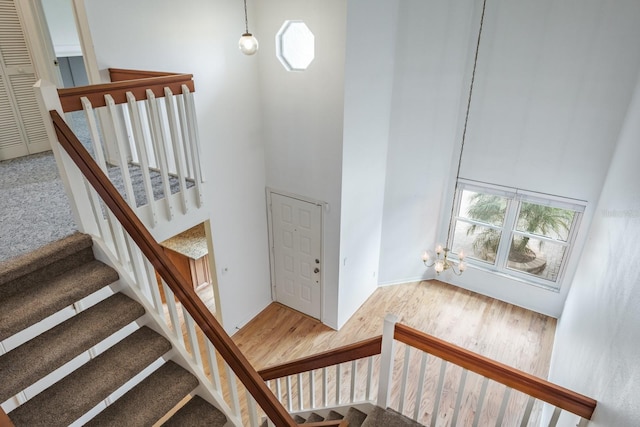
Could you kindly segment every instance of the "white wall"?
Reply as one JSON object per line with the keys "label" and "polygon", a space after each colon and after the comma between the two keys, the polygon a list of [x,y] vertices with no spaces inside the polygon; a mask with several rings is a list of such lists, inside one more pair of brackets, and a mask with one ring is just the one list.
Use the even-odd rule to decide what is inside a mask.
{"label": "white wall", "polygon": [[345,85],[342,204],[340,239],[340,279],[338,325],[344,324],[348,319],[377,287],[381,237],[387,150],[389,134],[393,83],[395,43],[399,2],[387,0],[349,0],[347,14],[347,43],[345,73]]}
{"label": "white wall", "polygon": [[640,394],[640,293],[640,171],[638,164],[640,154],[640,79],[612,161],[591,229],[589,241],[585,248],[563,313],[557,328],[550,372],[550,380],[596,399],[598,404],[590,426],[636,426],[640,419],[640,406],[637,401]]}
{"label": "white wall", "polygon": [[210,212],[224,327],[230,332],[252,318],[270,302],[268,252],[265,204],[265,170],[259,98],[257,64],[258,58],[241,55],[236,45],[244,27],[243,4],[224,0],[187,0],[179,3],[167,0],[110,1],[86,0],[87,12],[100,70],[112,67],[193,73],[194,77],[204,173],[207,180],[204,197]]}
{"label": "white wall", "polygon": [[[267,3],[258,3],[257,24],[255,33],[260,43],[259,59],[261,103],[266,161],[266,183],[271,188],[303,196],[327,203],[329,209],[324,211],[323,245],[324,249],[322,270],[325,300],[322,320],[331,327],[337,328],[340,205],[344,88],[344,69],[346,26],[346,0],[333,1],[311,0],[302,2],[294,0],[274,0]],[[275,37],[285,20],[303,20],[315,36],[315,58],[306,71],[288,72],[275,56]]]}
{"label": "white wall", "polygon": [[76,29],[74,16],[71,2],[73,0],[41,0],[54,49],[57,57],[78,56],[82,56],[82,52],[80,43]]}
{"label": "white wall", "polygon": [[474,2],[470,0],[442,0],[426,2],[419,0],[403,0],[400,5],[390,136],[387,160],[387,170],[379,280],[381,284],[403,283],[432,277],[434,273],[426,270],[421,261],[422,251],[434,246],[450,173],[450,159],[459,152],[459,135],[461,131],[474,43]]}
{"label": "white wall", "polygon": [[[632,0],[617,2],[585,1],[553,1],[497,0],[488,1],[461,173],[465,178],[585,200],[591,204],[584,216],[578,243],[583,242],[628,104],[640,63],[636,42],[640,37],[640,3]],[[447,161],[438,151],[448,152],[450,144],[459,144],[460,120],[457,133],[440,131],[437,139],[427,139],[424,144],[404,142],[405,147],[393,145],[390,151],[381,265],[386,264],[381,282],[391,283],[419,277],[421,271],[408,262],[419,264],[418,235],[429,248],[437,241],[445,242],[455,167],[448,170],[449,183],[442,183]],[[559,294],[472,268],[460,278],[445,274],[439,278],[454,284],[553,316],[560,316],[569,286],[565,282]],[[455,97],[444,101],[439,97],[432,98],[435,91],[428,77],[422,85],[417,77],[403,84],[415,83],[410,92],[416,99],[402,103],[397,117],[412,116],[414,108],[425,117],[427,137],[439,131],[428,114],[441,106],[453,116]],[[420,138],[419,124],[407,125],[397,121],[397,141]],[[464,22],[470,12],[450,6],[435,16]],[[460,60],[446,75],[460,76],[464,71]],[[407,63],[425,67],[430,59],[410,58]],[[575,252],[567,271],[569,278],[575,269],[579,252]],[[417,159],[422,160],[423,168],[431,168],[432,172],[413,173],[411,169],[421,167]],[[437,231],[430,227],[436,211],[441,219]],[[423,186],[435,186],[431,191],[417,188],[416,179]],[[477,28],[477,12],[469,26]],[[424,55],[433,55],[434,49],[424,49]],[[468,48],[463,54],[473,56],[473,48]],[[445,35],[442,42],[452,42],[451,36]],[[447,185],[446,195],[437,194]],[[474,1],[476,11],[482,2]],[[413,55],[421,55],[420,48]]]}

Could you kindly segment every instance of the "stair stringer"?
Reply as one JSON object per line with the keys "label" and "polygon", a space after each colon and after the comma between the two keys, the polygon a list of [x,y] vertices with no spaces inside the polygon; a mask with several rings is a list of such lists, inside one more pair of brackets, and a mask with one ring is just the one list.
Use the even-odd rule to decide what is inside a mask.
{"label": "stair stringer", "polygon": [[163,319],[157,313],[145,295],[138,287],[134,280],[102,240],[93,236],[93,250],[95,258],[116,270],[120,277],[120,292],[142,305],[147,313],[142,318],[147,320],[139,326],[146,326],[167,339],[173,347],[165,356],[168,360],[172,360],[195,376],[199,382],[199,386],[190,395],[197,394],[225,414],[227,418],[226,426],[243,427],[242,420],[233,414],[220,392],[214,389],[200,366],[193,362],[191,355],[187,352]]}

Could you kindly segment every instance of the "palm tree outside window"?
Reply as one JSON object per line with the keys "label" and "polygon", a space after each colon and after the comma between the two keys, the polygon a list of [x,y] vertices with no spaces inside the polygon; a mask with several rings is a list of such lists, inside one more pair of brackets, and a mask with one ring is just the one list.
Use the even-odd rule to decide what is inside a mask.
{"label": "palm tree outside window", "polygon": [[467,180],[459,180],[451,229],[452,253],[456,254],[463,250],[469,264],[477,267],[509,275],[528,282],[542,285],[551,289],[559,289],[562,276],[574,241],[585,204],[575,200],[493,185],[483,185]]}

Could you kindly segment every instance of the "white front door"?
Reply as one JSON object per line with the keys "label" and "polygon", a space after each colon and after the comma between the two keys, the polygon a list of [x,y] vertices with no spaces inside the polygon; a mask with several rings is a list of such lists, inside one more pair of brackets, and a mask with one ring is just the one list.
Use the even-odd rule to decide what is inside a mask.
{"label": "white front door", "polygon": [[275,193],[270,193],[273,280],[274,284],[276,301],[317,319],[321,318],[321,276],[322,272],[321,253],[321,219],[322,209],[320,205]]}

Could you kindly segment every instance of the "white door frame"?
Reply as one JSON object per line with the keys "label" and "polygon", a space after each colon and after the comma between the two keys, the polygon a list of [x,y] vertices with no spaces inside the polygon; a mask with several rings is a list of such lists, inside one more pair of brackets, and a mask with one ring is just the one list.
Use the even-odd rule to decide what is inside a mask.
{"label": "white door frame", "polygon": [[320,228],[321,226],[320,239],[321,265],[323,269],[320,278],[320,322],[325,323],[325,314],[324,310],[325,304],[325,288],[324,284],[325,278],[324,270],[325,260],[325,254],[324,239],[325,241],[324,212],[328,203],[286,191],[279,190],[266,186],[267,214],[268,235],[271,290],[272,301],[277,302],[275,284],[275,267],[274,252],[273,221],[271,208],[272,204],[272,194],[277,194],[283,196],[292,198],[321,207],[320,212]]}
{"label": "white door frame", "polygon": [[[45,79],[61,87],[62,83],[59,71],[54,62],[56,58],[43,10],[41,0],[16,0],[15,4],[23,23],[27,42],[32,53],[32,60],[36,69],[36,73],[39,78]],[[71,2],[88,78],[90,84],[97,84],[102,83],[100,76],[97,60],[89,27],[89,23],[86,11],[85,0],[70,0]]]}

